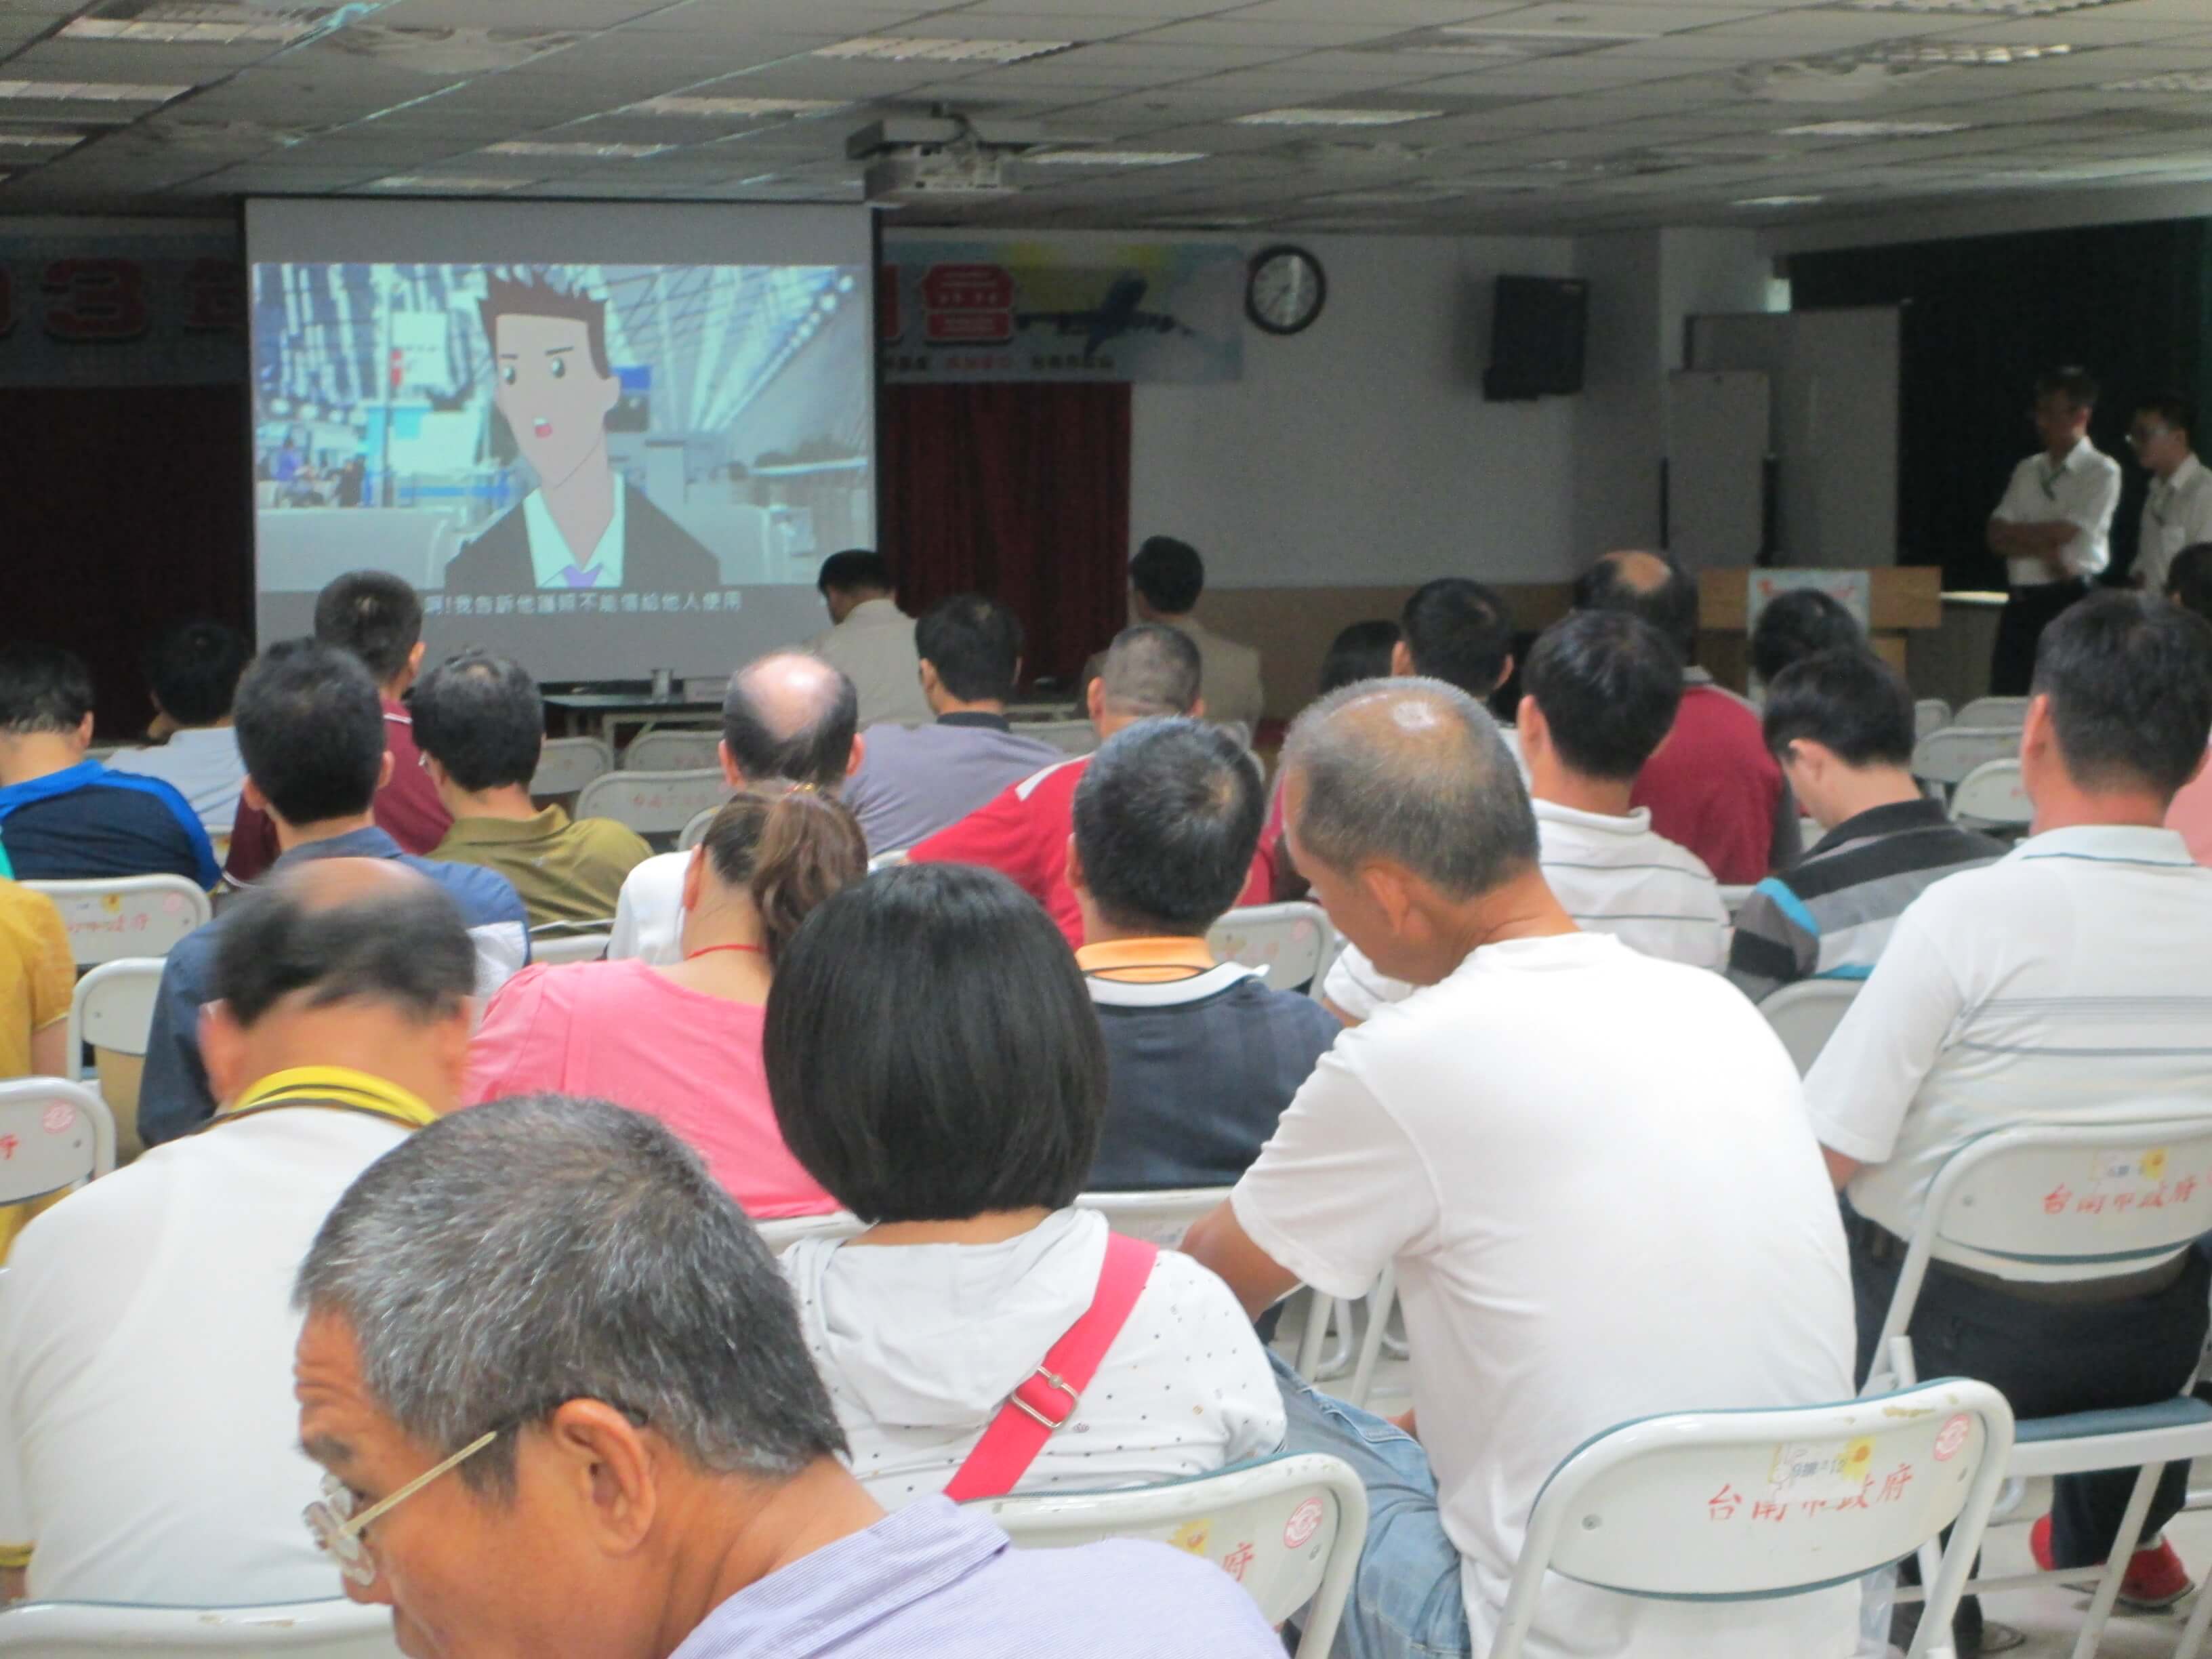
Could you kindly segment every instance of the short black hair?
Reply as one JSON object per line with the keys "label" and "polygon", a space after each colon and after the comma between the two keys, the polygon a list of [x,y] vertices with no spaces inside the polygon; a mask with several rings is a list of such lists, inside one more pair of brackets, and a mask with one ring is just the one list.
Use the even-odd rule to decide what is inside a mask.
{"label": "short black hair", "polygon": [[1864,645],[1866,636],[1848,608],[1829,593],[1814,589],[1799,589],[1779,594],[1766,605],[1753,630],[1749,647],[1752,667],[1763,683],[1770,683],[1791,664],[1820,651]]}
{"label": "short black hair", "polygon": [[378,883],[374,890],[340,904],[316,906],[307,902],[302,872],[288,870],[258,884],[227,908],[216,935],[210,989],[242,1026],[252,1027],[281,1000],[304,991],[311,1008],[362,999],[386,1003],[423,1024],[449,1017],[473,994],[476,951],[453,897],[424,876],[396,884]]}
{"label": "short black hair", "polygon": [[1653,588],[1640,590],[1622,575],[1622,559],[1612,555],[1600,559],[1575,580],[1572,604],[1577,610],[1621,611],[1641,617],[1670,638],[1687,662],[1694,659],[1698,623],[1699,595],[1697,580],[1671,555],[1654,553],[1668,567],[1668,577]]}
{"label": "short black hair", "polygon": [[1863,644],[1817,652],[1781,670],[1768,684],[1763,714],[1763,733],[1767,750],[1780,758],[1791,742],[1801,738],[1820,743],[1850,767],[1910,766],[1916,742],[1915,702],[1902,676]]}
{"label": "short black hair", "polygon": [[295,826],[358,816],[371,810],[386,746],[380,694],[368,666],[353,653],[319,641],[302,639],[280,642],[266,649],[241,677],[234,708],[234,723],[246,773],[278,817]]}
{"label": "short black hair", "polygon": [[48,644],[22,641],[0,646],[0,730],[16,736],[46,732],[74,732],[94,708],[94,690],[88,670],[81,658],[65,649]]}
{"label": "short black hair", "polygon": [[2164,392],[2140,399],[2136,405],[2136,413],[2154,415],[2169,428],[2193,436],[2196,424],[2196,410],[2192,401],[2179,392]]}
{"label": "short black hair", "polygon": [[210,726],[230,714],[238,681],[252,653],[245,636],[237,630],[217,622],[196,621],[181,623],[163,633],[146,655],[143,670],[150,690],[161,709],[182,727]]}
{"label": "short black hair", "polygon": [[2180,550],[2169,565],[2166,580],[2166,598],[2212,623],[2212,543],[2197,543]]}
{"label": "short black hair", "polygon": [[313,634],[319,641],[349,651],[361,659],[379,686],[391,684],[405,668],[421,635],[423,613],[421,599],[413,587],[399,577],[382,571],[362,570],[343,574],[325,586],[316,599]]}
{"label": "short black hair", "polygon": [[817,590],[825,595],[833,589],[848,592],[869,591],[892,592],[895,585],[889,563],[881,552],[856,549],[836,552],[824,560],[817,572]]}
{"label": "short black hair", "polygon": [[532,677],[513,660],[473,648],[447,659],[418,681],[409,699],[416,744],[441,766],[461,789],[474,793],[508,786],[527,786],[536,772],[544,738],[544,708]]}
{"label": "short black hair", "polygon": [[1188,544],[1172,537],[1157,536],[1147,538],[1132,558],[1129,568],[1132,585],[1150,607],[1163,615],[1185,616],[1194,607],[1205,587],[1205,568],[1200,554]]}
{"label": "short black hair", "polygon": [[1102,744],[1085,768],[1073,799],[1074,838],[1086,883],[1103,919],[1117,928],[1175,935],[1200,935],[1236,902],[1249,877],[1267,804],[1254,759],[1229,733],[1200,721],[1186,718],[1145,720],[1126,727]]}
{"label": "short black hair", "polygon": [[1587,777],[1612,781],[1633,780],[1673,726],[1682,693],[1682,659],[1670,641],[1643,619],[1619,611],[1571,612],[1539,636],[1522,670],[1523,690],[1537,702],[1561,760],[1574,772]]}
{"label": "short black hair", "polygon": [[735,673],[726,693],[723,708],[723,739],[738,769],[748,781],[779,778],[834,792],[844,784],[859,725],[858,693],[848,676],[833,669],[829,694],[814,711],[814,719],[792,731],[779,731],[751,693],[750,675],[769,659],[763,658]]}
{"label": "short black hair", "polygon": [[2064,365],[2040,373],[2035,380],[2033,392],[2037,399],[2053,395],[2063,397],[2070,406],[2077,410],[2094,410],[2099,398],[2100,388],[2096,380],[2086,368],[2077,365]]}
{"label": "short black hair", "polygon": [[1463,577],[1434,579],[1416,590],[1405,605],[1401,617],[1402,635],[1416,674],[1445,682],[1481,700],[1496,690],[1511,654],[1514,623],[1503,599],[1486,585]]}
{"label": "short black hair", "polygon": [[496,323],[501,315],[512,314],[560,318],[577,322],[585,326],[594,374],[603,380],[612,375],[607,345],[605,300],[567,288],[550,277],[541,281],[538,271],[525,268],[512,276],[493,275],[488,277],[486,295],[478,301],[478,312],[489,351],[496,354]]}
{"label": "short black hair", "polygon": [[[767,1005],[763,1056],[775,1111],[786,1143],[802,1166],[842,1206],[866,1222],[960,1220],[987,1212],[1066,1206],[1082,1189],[1096,1154],[1107,1096],[1107,1054],[1096,1013],[1063,935],[1036,903],[1000,873],[980,867],[929,862],[879,872],[830,896],[801,926],[775,970]],[[897,1006],[896,1018],[854,1015]]]}
{"label": "short black hair", "polygon": [[962,702],[1006,701],[1012,696],[1024,641],[1020,622],[1010,608],[983,595],[970,593],[951,597],[929,608],[915,623],[915,646],[918,657],[931,665],[947,693]]}
{"label": "short black hair", "polygon": [[2212,623],[2177,605],[2132,593],[2109,591],[2093,594],[2067,609],[2047,628],[2038,644],[2032,692],[2047,696],[2058,749],[2075,782],[2090,790],[2141,788],[2169,798],[2187,782],[2203,760],[2212,726]]}
{"label": "short black hair", "polygon": [[1387,678],[1391,672],[1394,649],[1402,635],[1396,622],[1376,619],[1351,623],[1339,632],[1328,648],[1319,675],[1318,694],[1324,696],[1343,686],[1365,679]]}

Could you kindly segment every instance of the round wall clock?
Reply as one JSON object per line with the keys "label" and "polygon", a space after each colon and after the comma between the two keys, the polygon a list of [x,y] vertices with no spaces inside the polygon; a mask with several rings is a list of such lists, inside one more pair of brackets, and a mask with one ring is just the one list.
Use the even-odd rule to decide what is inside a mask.
{"label": "round wall clock", "polygon": [[1295,335],[1310,325],[1320,313],[1327,296],[1326,276],[1316,257],[1303,247],[1285,244],[1263,248],[1249,264],[1246,310],[1251,321],[1265,331],[1281,336]]}

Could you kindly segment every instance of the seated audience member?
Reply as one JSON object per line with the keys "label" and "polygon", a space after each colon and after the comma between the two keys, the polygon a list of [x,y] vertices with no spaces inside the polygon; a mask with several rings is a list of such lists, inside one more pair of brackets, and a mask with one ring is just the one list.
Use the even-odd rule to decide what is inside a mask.
{"label": "seated audience member", "polygon": [[197,622],[179,625],[161,636],[146,658],[145,672],[156,715],[148,731],[156,745],[124,750],[110,757],[114,770],[165,780],[185,797],[210,838],[227,837],[234,829],[244,770],[230,717],[237,683],[252,653],[239,631],[216,623]]}
{"label": "seated audience member", "polygon": [[0,874],[24,880],[51,880],[173,874],[211,889],[220,877],[209,836],[186,799],[167,781],[112,770],[88,757],[94,727],[92,683],[82,662],[70,652],[44,645],[13,644],[0,647]]}
{"label": "seated audience member", "polygon": [[[2212,866],[2212,767],[2209,767],[2176,794],[2166,820],[2167,827],[2181,834],[2197,863]],[[2212,543],[2195,544],[2176,554],[2168,569],[2166,592],[2168,601],[2212,623]]]}
{"label": "seated audience member", "polygon": [[[272,645],[246,672],[239,687],[234,720],[248,773],[241,801],[273,823],[281,850],[278,869],[331,858],[389,860],[416,871],[446,890],[459,908],[478,958],[477,992],[487,996],[528,961],[525,908],[509,881],[492,870],[407,855],[373,817],[373,801],[393,763],[375,684],[357,659],[338,648],[302,640]],[[220,1100],[205,1067],[199,1043],[212,967],[233,914],[228,907],[211,924],[185,937],[167,957],[151,1026],[140,1093],[138,1131],[149,1146],[186,1134],[212,1116]]]}
{"label": "seated audience member", "polygon": [[849,811],[823,794],[771,782],[742,790],[720,811],[700,845],[686,854],[682,961],[663,967],[629,959],[525,969],[489,1001],[473,1049],[467,1098],[476,1103],[515,1094],[560,1093],[612,1098],[668,1124],[756,1219],[824,1213],[838,1207],[783,1146],[760,1060],[764,1006],[776,963],[804,918],[834,891],[866,874],[866,852]]}
{"label": "seated audience member", "polygon": [[[31,1076],[62,1077],[66,1061],[65,1036],[76,978],[70,945],[59,912],[45,896],[0,878],[0,1081]],[[49,1205],[46,1200],[0,1206],[0,1265],[6,1261],[14,1237],[33,1215]]]}
{"label": "seated audience member", "polygon": [[[1729,913],[1711,873],[1694,854],[1651,831],[1649,810],[1629,805],[1638,771],[1668,732],[1681,692],[1680,661],[1671,642],[1645,622],[1622,613],[1583,612],[1571,615],[1540,635],[1523,671],[1520,732],[1544,882],[1578,928],[1612,934],[1642,953],[1714,970],[1725,966],[1729,947]],[[1408,995],[1413,986],[1379,974],[1355,945],[1345,946],[1323,986],[1328,1004],[1347,1023],[1369,1018],[1379,1006]]]}
{"label": "seated audience member", "polygon": [[1777,677],[1792,665],[1818,653],[1832,649],[1867,647],[1866,635],[1849,610],[1830,594],[1813,588],[1785,592],[1771,599],[1762,611],[1748,641],[1750,665],[1760,685],[1770,690]]}
{"label": "seated audience member", "polygon": [[1805,977],[1863,979],[1881,956],[1901,912],[1936,881],[2003,855],[2002,844],[1952,823],[1943,802],[1926,797],[1909,769],[1916,732],[1911,693],[1896,672],[1862,646],[1821,652],[1780,672],[1768,684],[1763,730],[1797,800],[1820,822],[1835,824],[1799,863],[1759,883],[1735,915],[1728,975],[1754,1000]]}
{"label": "seated audience member", "polygon": [[[1044,907],[1073,948],[1083,944],[1081,912],[1066,878],[1074,794],[1091,756],[1060,760],[1017,783],[958,822],[908,849],[909,861],[970,864],[999,870]],[[1199,690],[1201,666],[1197,647],[1185,634],[1160,624],[1138,624],[1120,634],[1106,653],[1103,672],[1085,688],[1089,717],[1102,742],[1139,720],[1165,716],[1204,717],[1206,705]],[[1273,878],[1266,862],[1255,854],[1240,903],[1267,902]]]}
{"label": "seated audience member", "polygon": [[[414,1651],[735,1659],[900,1659],[927,1654],[970,1659],[1280,1659],[1280,1645],[1243,1589],[1212,1565],[1149,1541],[1115,1540],[1064,1550],[1017,1550],[986,1515],[935,1498],[889,1516],[839,1462],[846,1444],[774,1260],[736,1205],[664,1127],[601,1102],[522,1097],[460,1112],[416,1136],[358,1179],[330,1216],[300,1273],[295,1298],[307,1312],[295,1359],[299,1441],[329,1472],[313,1528],[329,1542],[354,1598],[391,1604],[400,1645]],[[404,1502],[407,1516],[362,1530],[360,1521]]]}
{"label": "seated audience member", "polygon": [[[866,743],[858,734],[857,694],[851,678],[805,651],[779,651],[757,659],[733,674],[725,699],[719,756],[723,775],[733,790],[775,779],[836,794],[863,763]],[[689,851],[651,856],[632,870],[623,884],[606,956],[610,960],[633,957],[664,966],[682,960],[685,883],[693,860]]]}
{"label": "seated audience member", "polygon": [[[783,1255],[808,1348],[829,1387],[858,1477],[877,1500],[894,1508],[937,1494],[960,1474],[956,1496],[1146,1485],[1202,1474],[1277,1449],[1284,1425],[1276,1388],[1257,1334],[1219,1281],[1176,1252],[1159,1253],[1069,1418],[1028,1462],[968,1463],[988,1427],[1111,1283],[1117,1266],[1103,1217],[1073,1206],[1093,1164],[1108,1091],[1106,1053],[1076,965],[1036,906],[994,872],[911,866],[876,874],[830,898],[792,939],[769,994],[764,1045],[769,1084],[786,1142],[805,1168],[870,1229],[852,1240],[800,1239]],[[898,1018],[852,1020],[853,1010],[896,1006]]]}
{"label": "seated audience member", "polygon": [[216,1090],[232,1105],[208,1133],[161,1147],[67,1198],[24,1230],[0,1302],[0,1548],[29,1554],[28,1593],[36,1599],[198,1607],[322,1601],[336,1592],[331,1566],[298,1522],[314,1474],[299,1453],[285,1369],[300,1324],[286,1306],[289,1284],[328,1210],[356,1176],[420,1126],[455,1106],[468,1044],[474,952],[451,899],[422,876],[385,860],[334,859],[286,870],[228,911],[210,976],[204,1053]]}
{"label": "seated audience member", "polygon": [[[2021,779],[2036,811],[2031,835],[1996,863],[1935,884],[1902,914],[1869,981],[1807,1078],[1808,1105],[1837,1186],[1846,1194],[1863,1376],[1931,1179],[1950,1156],[1978,1136],[2014,1126],[2137,1119],[2148,1102],[2196,1099],[2212,1112],[2212,873],[2192,863],[2179,834],[2162,827],[2173,793],[2203,768],[2212,719],[2212,626],[2175,606],[2110,592],[2083,599],[2051,623],[2040,639],[2021,748]],[[1921,1374],[1979,1376],[2002,1389],[2023,1419],[2166,1401],[2186,1386],[2203,1354],[2207,1323],[2208,1261],[2193,1249],[2105,1280],[2023,1271],[2021,1263],[1955,1249],[1939,1239],[1911,1330]],[[2083,1566],[2106,1559],[2136,1478],[2133,1471],[2060,1478],[2052,1516],[2037,1523],[2031,1541],[2042,1565]],[[2168,1606],[2189,1589],[2186,1572],[2158,1532],[2183,1506],[2187,1466],[2175,1463],[2160,1485],[2122,1595],[2137,1605]]]}
{"label": "seated audience member", "polygon": [[[374,799],[374,821],[404,852],[426,856],[436,848],[451,826],[451,816],[422,764],[405,698],[417,675],[423,654],[421,598],[404,580],[382,571],[365,570],[342,575],[320,590],[313,612],[313,639],[351,653],[365,665],[380,689],[386,736],[394,765]],[[247,884],[274,863],[283,850],[267,815],[246,801],[239,811],[223,873],[234,885]]]}
{"label": "seated audience member", "polygon": [[1230,1185],[1251,1164],[1290,1100],[1340,1029],[1327,1010],[1310,997],[1270,989],[1258,972],[1234,963],[1216,963],[1206,936],[1245,884],[1260,827],[1264,797],[1256,764],[1231,734],[1186,719],[1140,721],[1102,744],[1075,791],[1069,881],[1082,912],[1085,944],[1076,952],[1106,1042],[1109,1094],[1099,1150],[1085,1185],[1091,1191],[1116,1191]]}
{"label": "seated audience member", "polygon": [[963,817],[1021,779],[1066,758],[1064,750],[1011,728],[1006,711],[1020,674],[1023,634],[1013,611],[985,596],[968,593],[942,601],[921,617],[915,629],[922,691],[936,718],[930,723],[908,727],[886,722],[866,732],[865,757],[842,792],[874,854],[904,849]]}
{"label": "seated audience member", "polygon": [[[1650,809],[1654,831],[1696,854],[1723,885],[1747,885],[1796,860],[1800,844],[1797,807],[1762,738],[1759,714],[1747,702],[1717,686],[1707,672],[1692,665],[1683,670],[1684,693],[1673,729],[1639,775],[1632,804]],[[1616,552],[1601,558],[1575,585],[1576,609],[1628,611],[1650,622],[1674,643],[1686,664],[1693,660],[1698,629],[1697,579],[1665,556],[1648,552]]]}
{"label": "seated audience member", "polygon": [[861,726],[889,721],[909,725],[925,724],[933,717],[918,678],[917,623],[898,608],[890,565],[881,554],[863,549],[836,553],[823,562],[817,582],[833,626],[810,641],[807,649],[843,673],[854,684]]}
{"label": "seated audience member", "polygon": [[[1318,678],[1317,696],[1325,696],[1343,686],[1365,679],[1388,678],[1395,672],[1395,650],[1402,637],[1398,624],[1383,619],[1351,623],[1339,632],[1325,656]],[[1268,811],[1260,842],[1260,857],[1269,871],[1270,897],[1277,902],[1301,900],[1308,896],[1309,884],[1299,876],[1283,844],[1283,815],[1279,777],[1271,788]]]}
{"label": "seated audience member", "polygon": [[[1419,988],[1388,1014],[1337,1039],[1228,1203],[1194,1227],[1185,1246],[1256,1315],[1303,1280],[1331,1296],[1358,1297],[1394,1263],[1411,1344],[1413,1439],[1378,1419],[1316,1394],[1283,1370],[1289,1448],[1341,1456],[1363,1474],[1372,1505],[1366,1555],[1335,1652],[1358,1659],[1488,1652],[1536,1494],[1560,1459],[1601,1430],[1654,1413],[1806,1405],[1848,1397],[1852,1316],[1844,1246],[1790,1060],[1758,1012],[1717,975],[1651,957],[1574,926],[1539,873],[1536,821],[1494,724],[1473,697],[1431,681],[1352,686],[1309,709],[1294,726],[1282,759],[1297,859],[1342,930],[1379,969]],[[1741,1606],[1644,1600],[1555,1579],[1547,1583],[1532,1636],[1546,1652],[1836,1659],[1855,1650],[1859,1596],[1853,1588]]]}
{"label": "seated audience member", "polygon": [[1147,538],[1130,562],[1133,610],[1138,622],[1166,625],[1185,635],[1197,648],[1200,658],[1200,692],[1208,719],[1221,723],[1241,723],[1247,740],[1256,732],[1265,713],[1261,655],[1255,649],[1211,632],[1193,614],[1205,586],[1205,566],[1200,553],[1187,543],[1168,536]]}
{"label": "seated audience member", "polygon": [[558,804],[538,809],[528,793],[544,739],[543,704],[532,677],[510,659],[473,650],[455,657],[423,677],[412,693],[414,737],[453,825],[431,855],[437,860],[483,866],[507,877],[524,901],[531,925],[605,921],[613,915],[623,880],[652,851],[641,837],[621,823],[601,817],[573,821]]}
{"label": "seated audience member", "polygon": [[[1392,651],[1391,673],[1399,677],[1417,676],[1443,681],[1486,702],[1513,675],[1513,619],[1502,598],[1486,585],[1464,578],[1447,577],[1426,582],[1407,599],[1401,618],[1401,638]],[[1508,745],[1518,757],[1517,744],[1509,736]]]}

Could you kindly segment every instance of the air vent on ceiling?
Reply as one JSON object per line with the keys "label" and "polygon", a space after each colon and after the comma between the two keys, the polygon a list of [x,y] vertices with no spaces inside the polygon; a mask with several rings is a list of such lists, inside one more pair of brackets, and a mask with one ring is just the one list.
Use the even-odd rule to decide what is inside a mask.
{"label": "air vent on ceiling", "polygon": [[325,43],[334,48],[398,68],[427,74],[445,75],[485,73],[511,69],[541,56],[574,46],[583,37],[574,33],[478,27],[418,27],[359,23],[333,33]]}
{"label": "air vent on ceiling", "polygon": [[1932,71],[1877,63],[1848,63],[1798,60],[1747,67],[1735,77],[1739,89],[1753,96],[1778,102],[1818,104],[1850,104],[1869,100]]}
{"label": "air vent on ceiling", "polygon": [[284,127],[247,119],[197,119],[178,117],[154,119],[140,125],[134,136],[164,149],[192,151],[222,151],[248,148],[284,148],[297,144],[313,136],[313,129]]}

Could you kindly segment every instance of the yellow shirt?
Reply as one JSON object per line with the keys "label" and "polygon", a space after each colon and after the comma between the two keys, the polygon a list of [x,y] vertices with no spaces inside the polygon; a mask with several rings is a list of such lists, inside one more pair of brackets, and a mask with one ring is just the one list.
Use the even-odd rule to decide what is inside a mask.
{"label": "yellow shirt", "polygon": [[31,1035],[67,1018],[73,994],[76,968],[60,914],[49,899],[10,880],[0,879],[0,1079],[18,1078],[31,1074]]}

